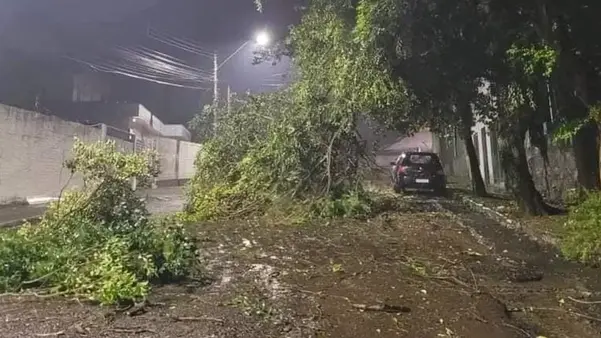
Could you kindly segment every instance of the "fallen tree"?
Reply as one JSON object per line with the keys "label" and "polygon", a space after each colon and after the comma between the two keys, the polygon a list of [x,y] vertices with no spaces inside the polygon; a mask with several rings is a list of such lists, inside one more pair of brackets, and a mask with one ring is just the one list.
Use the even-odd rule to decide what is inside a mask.
{"label": "fallen tree", "polygon": [[130,179],[137,178],[141,186],[157,173],[156,158],[153,153],[127,154],[117,152],[114,142],[91,144],[85,144],[77,140],[73,149],[73,158],[65,164],[72,173],[83,176],[84,188],[65,192],[57,202],[51,204],[38,224],[25,224],[18,229],[0,231],[0,290],[7,292],[18,292],[34,288],[39,295],[70,295],[107,304],[137,301],[147,297],[153,282],[173,280],[186,277],[196,254],[191,239],[187,237],[182,226],[175,223],[150,220],[145,204],[132,190]]}

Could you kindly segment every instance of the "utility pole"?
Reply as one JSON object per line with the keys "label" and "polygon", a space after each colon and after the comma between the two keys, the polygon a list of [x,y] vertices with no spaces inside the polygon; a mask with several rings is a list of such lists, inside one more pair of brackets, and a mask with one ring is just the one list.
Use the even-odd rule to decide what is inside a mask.
{"label": "utility pole", "polygon": [[216,53],[215,51],[213,60],[214,58],[213,85],[214,85],[213,92],[213,115],[214,121],[213,120],[214,127],[213,125],[214,129],[213,131],[215,135],[216,134],[218,122],[218,115],[217,117],[218,112],[217,111],[219,98],[218,81],[218,62],[217,51]]}
{"label": "utility pole", "polygon": [[213,100],[214,104],[217,104],[219,99],[218,80],[218,59],[217,54],[215,51],[213,59],[214,63],[213,78],[213,82],[214,86],[213,91]]}
{"label": "utility pole", "polygon": [[228,117],[231,111],[231,88],[228,84],[227,89],[227,109]]}

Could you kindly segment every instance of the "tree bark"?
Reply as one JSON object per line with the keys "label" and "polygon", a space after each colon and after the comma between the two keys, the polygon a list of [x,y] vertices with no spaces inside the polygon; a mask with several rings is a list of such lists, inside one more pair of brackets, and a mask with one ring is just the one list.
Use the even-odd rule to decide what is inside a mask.
{"label": "tree bark", "polygon": [[469,161],[470,172],[471,174],[472,191],[475,196],[483,197],[487,195],[486,187],[480,170],[479,162],[478,157],[476,153],[475,147],[473,142],[471,130],[467,128],[462,134],[462,138],[464,142]]}
{"label": "tree bark", "polygon": [[510,133],[501,141],[500,150],[501,162],[505,177],[505,186],[513,195],[521,211],[532,216],[539,216],[555,214],[559,213],[560,211],[546,204],[541,194],[536,188],[528,165],[525,147],[524,145],[525,131]]}
{"label": "tree bark", "polygon": [[599,152],[592,149],[598,149],[597,133],[597,127],[593,124],[589,124],[580,129],[573,138],[573,147],[577,172],[577,176],[579,187],[583,190],[599,190],[601,184],[601,180],[599,176]]}

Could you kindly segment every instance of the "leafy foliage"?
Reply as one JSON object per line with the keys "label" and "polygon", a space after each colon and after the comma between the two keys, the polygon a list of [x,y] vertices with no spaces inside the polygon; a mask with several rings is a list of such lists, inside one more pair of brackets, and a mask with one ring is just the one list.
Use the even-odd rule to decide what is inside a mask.
{"label": "leafy foliage", "polygon": [[188,211],[195,220],[248,215],[252,213],[265,213],[270,206],[283,200],[298,201],[322,197],[338,199],[346,192],[355,189],[358,183],[358,175],[348,162],[354,139],[352,119],[347,116],[328,116],[321,107],[312,108],[310,98],[299,86],[279,92],[250,97],[246,104],[234,107],[229,114],[222,110],[217,135],[205,143],[196,160],[196,173],[188,188]]}
{"label": "leafy foliage", "polygon": [[21,228],[0,232],[0,288],[6,291],[19,291],[29,288],[42,288],[51,293],[70,294],[107,304],[142,299],[149,293],[150,282],[183,277],[188,273],[195,253],[191,239],[187,237],[182,226],[168,221],[151,221],[144,204],[131,188],[130,179],[137,178],[146,183],[158,170],[153,165],[154,154],[126,154],[118,152],[112,142],[92,144],[85,144],[77,140],[73,149],[73,159],[68,161],[66,165],[72,172],[83,176],[85,186],[82,190],[66,192],[58,201],[50,205],[39,224],[24,224]]}
{"label": "leafy foliage", "polygon": [[566,121],[562,123],[554,130],[553,135],[553,141],[556,143],[568,142],[583,128],[588,124],[592,122],[601,125],[601,105],[597,105],[590,107],[589,114],[586,118],[581,118],[573,119]]}
{"label": "leafy foliage", "polygon": [[586,263],[597,264],[601,264],[601,194],[597,193],[591,193],[585,201],[571,210],[565,226],[565,231],[561,243],[561,247],[562,251],[566,257]]}
{"label": "leafy foliage", "polygon": [[[351,216],[366,210],[360,205],[368,202],[360,184],[359,161],[364,154],[357,132],[358,112],[367,107],[385,106],[390,102],[402,102],[402,94],[386,89],[392,84],[374,76],[358,44],[353,41],[352,32],[344,12],[344,1],[333,4],[311,7],[300,24],[292,30],[290,38],[298,80],[288,88],[275,93],[252,96],[243,104],[232,107],[229,113],[221,108],[219,127],[215,136],[206,142],[196,161],[197,172],[188,189],[188,210],[194,219],[205,219],[265,213],[275,206],[282,207],[282,202],[301,205],[314,216]],[[354,88],[359,84],[368,90],[359,94]],[[356,75],[359,70],[363,76]]]}
{"label": "leafy foliage", "polygon": [[557,52],[549,46],[543,44],[520,47],[514,44],[507,52],[509,59],[514,65],[517,68],[523,70],[524,74],[528,76],[536,76],[537,74],[541,74],[549,79],[556,67],[557,61]]}
{"label": "leafy foliage", "polygon": [[[458,131],[466,146],[475,193],[485,193],[475,150],[471,141],[471,129],[476,119],[486,121],[499,137],[502,163],[507,185],[525,212],[539,215],[555,212],[544,201],[534,185],[525,154],[524,142],[527,132],[547,163],[547,140],[543,130],[543,123],[559,121],[564,124],[556,131],[557,138],[565,139],[580,133],[583,126],[594,127],[595,106],[601,99],[600,44],[589,30],[599,33],[592,11],[601,5],[593,0],[583,0],[571,3],[566,2],[510,0],[465,1],[381,0],[311,0],[300,24],[292,30],[290,38],[285,45],[301,74],[300,87],[314,99],[320,99],[312,107],[330,112],[362,111],[374,116],[389,129],[412,131],[424,128],[439,132]],[[580,159],[578,177],[597,176],[599,169]],[[592,143],[593,132],[579,146]]]}

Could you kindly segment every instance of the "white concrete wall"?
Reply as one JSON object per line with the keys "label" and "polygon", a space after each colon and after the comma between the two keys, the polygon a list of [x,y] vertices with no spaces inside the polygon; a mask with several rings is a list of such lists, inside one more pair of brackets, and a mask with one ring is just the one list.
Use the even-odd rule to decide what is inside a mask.
{"label": "white concrete wall", "polygon": [[201,149],[201,145],[195,143],[171,139],[162,138],[158,140],[157,152],[159,152],[161,173],[159,175],[158,181],[187,180],[192,178],[195,170],[194,163],[197,153]]}
{"label": "white concrete wall", "polygon": [[179,158],[178,173],[179,179],[191,179],[193,176],[195,171],[194,164],[196,157],[198,153],[201,149],[201,145],[196,143],[180,141],[179,154]]}
{"label": "white concrete wall", "polygon": [[492,187],[502,187],[504,184],[502,177],[498,151],[498,141],[487,124],[479,121],[472,128],[472,132],[477,136],[478,144],[475,145],[478,152],[479,165],[482,176],[486,184]]}
{"label": "white concrete wall", "polygon": [[109,140],[114,141],[117,149],[121,152],[123,152],[130,153],[134,151],[134,144],[131,142],[124,140],[123,139],[110,136],[107,136],[106,140]]}
{"label": "white concrete wall", "polygon": [[[5,203],[40,197],[56,197],[67,183],[70,176],[69,171],[63,168],[63,162],[68,159],[76,136],[85,142],[93,142],[101,139],[101,129],[65,121],[61,119],[3,105],[0,105],[0,203]],[[70,186],[76,186],[81,184],[81,179],[75,178],[70,181]]]}
{"label": "white concrete wall", "polygon": [[164,124],[162,132],[165,137],[176,138],[186,141],[190,141],[191,139],[191,134],[183,125],[177,124]]}
{"label": "white concrete wall", "polygon": [[[64,162],[68,159],[76,136],[84,142],[96,142],[102,140],[103,131],[99,128],[80,124],[0,104],[0,205],[17,201],[32,199],[41,199],[56,198],[65,187],[73,188],[82,185],[81,177],[71,177],[68,170],[63,167]],[[194,171],[194,161],[201,146],[194,143],[152,136],[145,138],[141,135],[137,135],[144,144],[139,150],[151,148],[159,151],[161,171],[157,181],[186,180],[192,178]],[[126,140],[108,135],[106,139],[115,141],[120,151],[129,152],[135,151],[133,143]]]}
{"label": "white concrete wall", "polygon": [[174,180],[178,180],[177,164],[178,156],[177,152],[178,144],[178,140],[171,139],[159,138],[157,144],[157,151],[159,152],[160,160],[160,173],[158,179],[159,181]]}

